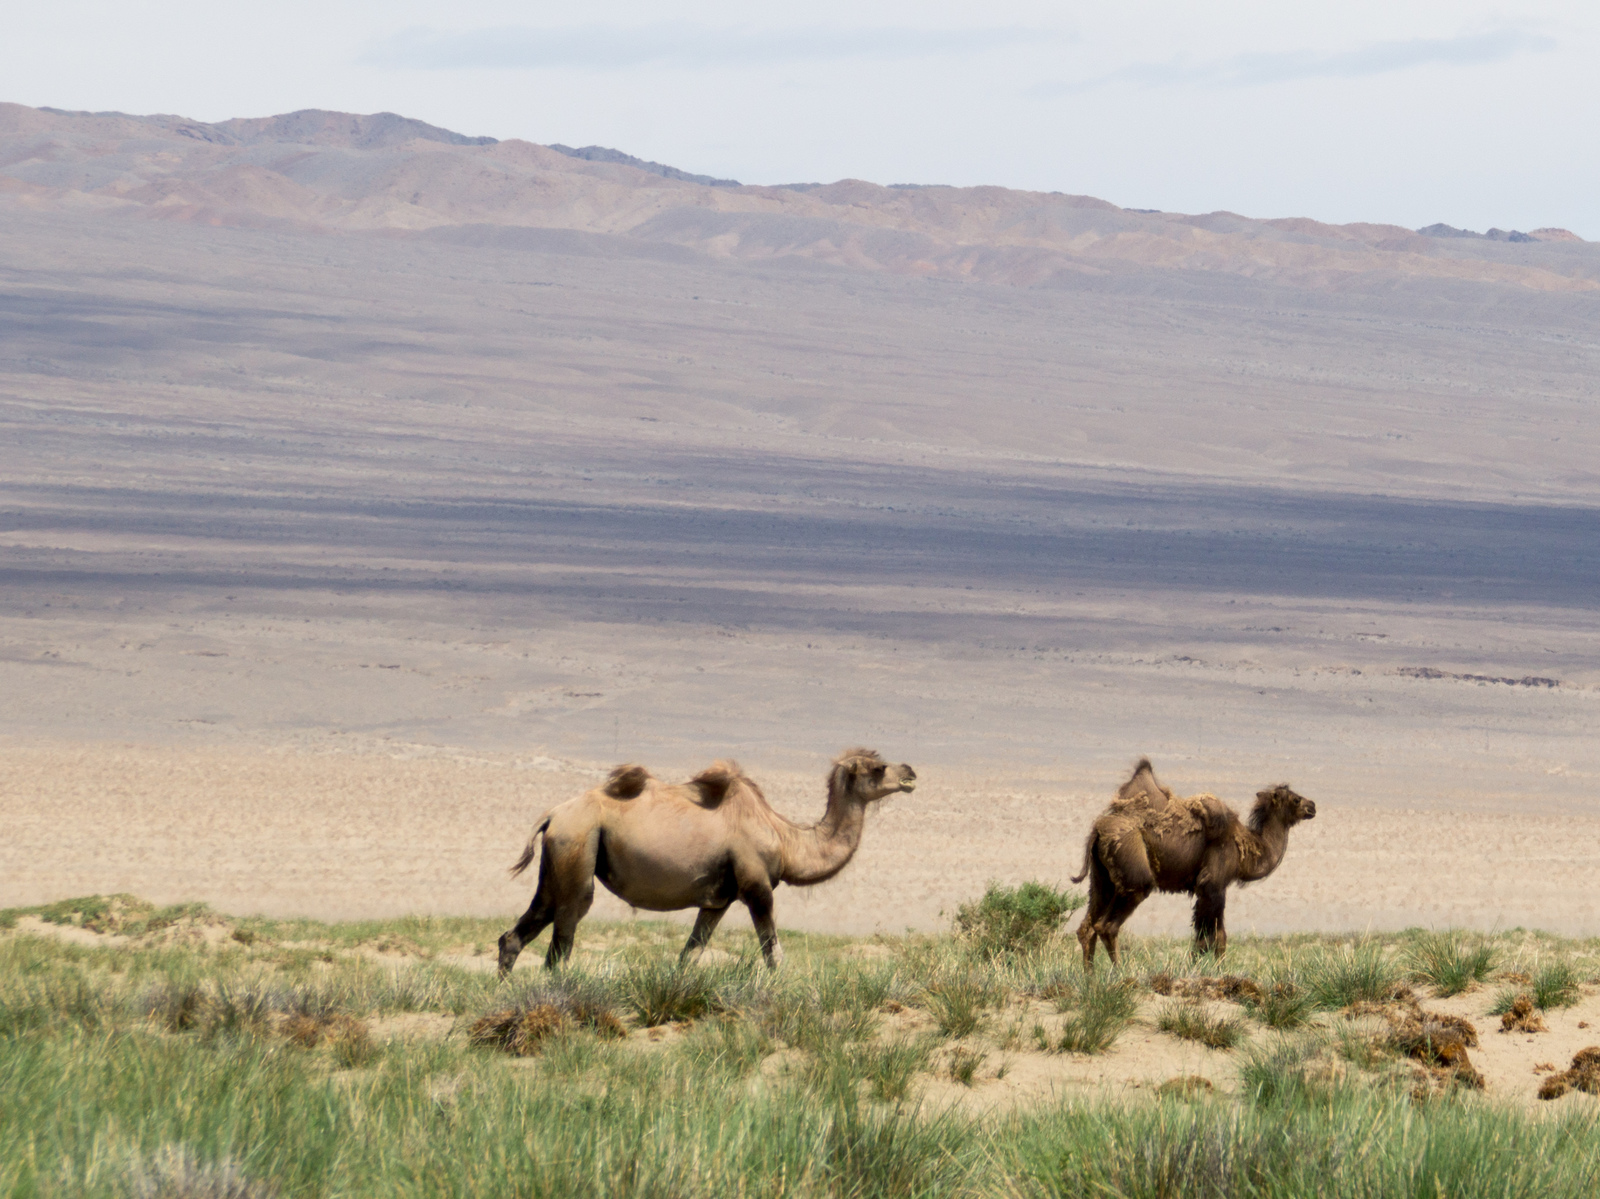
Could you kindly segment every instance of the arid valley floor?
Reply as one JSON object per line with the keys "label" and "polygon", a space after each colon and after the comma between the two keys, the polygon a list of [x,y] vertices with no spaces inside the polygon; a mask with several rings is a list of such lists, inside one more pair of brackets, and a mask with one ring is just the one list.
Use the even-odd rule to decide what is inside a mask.
{"label": "arid valley floor", "polygon": [[[1006,248],[1008,268],[960,273],[955,248],[917,264],[852,252],[807,191],[672,187],[625,167],[570,166],[649,205],[812,204],[790,241],[720,226],[668,239],[558,216],[441,218],[445,152],[432,142],[388,147],[432,164],[434,215],[410,228],[359,207],[266,211],[230,165],[233,208],[129,199],[136,143],[70,139],[70,119],[7,106],[7,187],[0,190],[0,885],[0,906],[119,891],[275,916],[512,915],[527,897],[505,874],[537,814],[626,758],[681,777],[719,756],[737,756],[790,815],[818,813],[828,758],[863,742],[917,766],[924,786],[875,812],[853,866],[814,893],[779,891],[780,923],[825,932],[934,930],[988,881],[1076,874],[1088,821],[1141,753],[1182,793],[1209,789],[1242,807],[1260,785],[1285,779],[1320,805],[1275,877],[1230,899],[1234,934],[1452,926],[1600,935],[1600,543],[1596,248],[1589,244],[1428,243],[1351,234],[1216,218],[1141,218],[1104,205],[1069,209],[1123,225]],[[1181,932],[1185,903],[1150,902],[1129,934]],[[1195,258],[1160,259],[1147,239],[1181,237]],[[566,161],[535,147],[522,152],[549,181]],[[861,183],[862,205],[902,202]],[[406,209],[392,180],[384,214]]]}

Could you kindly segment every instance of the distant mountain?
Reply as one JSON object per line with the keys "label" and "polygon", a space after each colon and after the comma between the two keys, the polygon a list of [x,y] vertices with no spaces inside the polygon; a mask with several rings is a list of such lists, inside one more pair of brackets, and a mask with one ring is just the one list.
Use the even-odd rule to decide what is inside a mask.
{"label": "distant mountain", "polygon": [[548,147],[570,157],[595,162],[617,163],[637,168],[662,177],[716,187],[737,187],[742,185],[737,180],[716,178],[708,175],[694,174],[664,164],[640,159],[617,150],[593,145],[575,149],[556,142]]}
{"label": "distant mountain", "polygon": [[132,116],[117,112],[88,113],[42,107],[38,111],[68,118],[111,118],[148,124],[174,134],[218,145],[248,145],[285,142],[364,149],[386,148],[417,139],[455,145],[494,145],[498,140],[490,137],[471,137],[389,112],[361,116],[311,108],[267,118],[237,118],[211,125],[173,116]]}
{"label": "distant mountain", "polygon": [[1330,225],[1302,218],[1257,220],[1226,212],[1192,215],[1124,208],[1093,197],[981,187],[879,185],[858,180],[771,187],[697,175],[602,147],[572,148],[465,136],[391,113],[356,115],[315,110],[208,124],[177,116],[71,112],[0,104],[0,213],[7,208],[97,210],[110,217],[424,235],[514,246],[531,237],[606,235],[655,252],[753,260],[799,258],[856,269],[1030,287],[1095,276],[1139,274],[1176,280],[1186,273],[1223,273],[1311,289],[1382,287],[1419,278],[1564,291],[1600,289],[1600,248],[1561,230],[1478,234],[1437,224],[1419,232],[1383,224]]}
{"label": "distant mountain", "polygon": [[1574,242],[1584,240],[1568,230],[1559,228],[1540,228],[1529,233],[1513,230],[1509,231],[1493,228],[1484,233],[1457,228],[1441,222],[1416,230],[1423,236],[1446,238],[1472,238],[1506,242],[1549,242],[1559,241]]}

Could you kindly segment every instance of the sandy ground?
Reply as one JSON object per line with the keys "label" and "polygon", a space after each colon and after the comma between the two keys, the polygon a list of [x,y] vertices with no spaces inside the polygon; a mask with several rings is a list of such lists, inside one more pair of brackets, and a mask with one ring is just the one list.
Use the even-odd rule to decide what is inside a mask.
{"label": "sandy ground", "polygon": [[[1241,1067],[1254,1049],[1271,1049],[1287,1039],[1311,1050],[1311,1076],[1331,1077],[1360,1070],[1342,1059],[1336,1046],[1343,1035],[1357,1043],[1382,1038],[1388,1026],[1380,1016],[1325,1013],[1291,1035],[1268,1030],[1227,1001],[1181,1001],[1143,994],[1132,1021],[1107,1051],[1093,1055],[1045,1050],[1036,1039],[1057,1040],[1064,1018],[1051,1003],[1023,997],[984,1013],[976,1030],[961,1038],[943,1037],[929,1012],[891,1002],[880,1015],[876,1036],[881,1042],[930,1041],[937,1045],[914,1087],[917,1100],[934,1110],[957,1108],[976,1113],[1013,1110],[1075,1098],[1139,1100],[1175,1084],[1228,1095],[1241,1088]],[[1467,1052],[1486,1099],[1549,1115],[1600,1101],[1576,1089],[1554,1101],[1539,1100],[1537,1090],[1545,1077],[1568,1067],[1577,1051],[1600,1044],[1600,980],[1589,979],[1574,1006],[1541,1012],[1542,1032],[1507,1031],[1489,1009],[1506,980],[1494,981],[1448,998],[1434,998],[1425,987],[1418,997],[1422,1010],[1465,1018],[1476,1029],[1478,1043]],[[1211,1017],[1234,1021],[1244,1036],[1232,1049],[1210,1048],[1159,1029],[1161,1011],[1178,1002],[1192,1003]],[[373,1038],[437,1040],[463,1034],[463,1020],[447,1014],[416,1011],[368,1020]],[[22,917],[6,936],[36,936],[87,947],[129,944],[130,938]],[[193,946],[227,944],[233,927],[224,918],[184,919],[161,935]],[[362,957],[396,970],[423,960],[402,947],[376,948],[369,945],[329,952]],[[643,1053],[682,1038],[690,1025],[672,1024],[634,1030],[630,1044]],[[760,1080],[776,1079],[805,1064],[805,1054],[779,1047],[760,1064]],[[430,959],[473,970],[492,970],[493,958],[463,946]],[[1383,1057],[1377,1067],[1409,1072],[1408,1086],[1425,1077],[1406,1063]],[[868,942],[853,947],[858,956],[888,955],[884,946]],[[733,956],[714,948],[702,952],[701,961],[726,962]],[[963,1059],[975,1064],[963,1083],[954,1072]]]}
{"label": "sandy ground", "polygon": [[[924,1093],[933,1105],[954,1104],[973,1110],[1000,1110],[1087,1096],[1138,1097],[1176,1079],[1203,1078],[1218,1092],[1233,1093],[1240,1085],[1239,1068],[1251,1044],[1270,1044],[1275,1035],[1243,1017],[1236,1006],[1222,1002],[1205,1005],[1210,1015],[1240,1020],[1249,1037],[1230,1050],[1214,1049],[1160,1031],[1155,1025],[1165,1000],[1146,999],[1133,1023],[1104,1055],[1044,1053],[1032,1046],[1031,1029],[1036,1022],[1053,1032],[1060,1019],[1050,1004],[1036,1003],[1007,1008],[961,1046],[984,1057],[969,1087],[947,1076],[954,1045],[938,1054]],[[1484,1077],[1486,1097],[1541,1111],[1554,1111],[1567,1104],[1589,1105],[1597,1101],[1579,1092],[1554,1102],[1538,1100],[1536,1092],[1550,1065],[1565,1071],[1577,1050],[1600,1043],[1600,992],[1591,987],[1579,1005],[1546,1015],[1549,1032],[1533,1035],[1500,1033],[1500,1018],[1487,1015],[1494,991],[1483,989],[1447,1000],[1424,1000],[1425,1009],[1465,1016],[1478,1030],[1479,1046],[1468,1051],[1472,1065]],[[907,1035],[932,1028],[932,1021],[921,1013],[908,1013],[893,1030]],[[1330,1033],[1347,1019],[1335,1014],[1320,1022]]]}
{"label": "sandy ground", "polygon": [[[129,892],[162,902],[199,899],[229,913],[351,918],[425,912],[515,916],[527,902],[531,884],[505,873],[540,812],[597,782],[602,774],[547,759],[470,757],[465,755],[228,751],[81,746],[5,748],[0,754],[0,905],[23,905],[88,893]],[[1500,930],[1523,926],[1581,935],[1600,928],[1593,864],[1600,855],[1600,818],[1378,809],[1322,801],[1317,820],[1296,829],[1284,866],[1267,881],[1231,892],[1227,922],[1233,934],[1461,926]],[[860,933],[939,929],[990,880],[1064,882],[1081,867],[1082,838],[1103,801],[1086,783],[1002,787],[950,770],[924,768],[916,795],[889,799],[872,814],[857,858],[842,875],[822,887],[779,891],[779,923],[807,930]],[[778,807],[798,820],[821,814],[821,773],[763,772],[750,763]],[[1131,921],[1129,933],[1182,933],[1188,918],[1183,897],[1154,897]],[[602,892],[594,916],[626,919],[628,908]]]}

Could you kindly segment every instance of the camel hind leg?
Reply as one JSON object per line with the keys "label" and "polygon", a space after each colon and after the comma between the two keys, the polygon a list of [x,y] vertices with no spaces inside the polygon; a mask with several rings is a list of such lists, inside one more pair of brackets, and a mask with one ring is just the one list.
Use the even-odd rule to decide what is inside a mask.
{"label": "camel hind leg", "polygon": [[1155,875],[1141,836],[1125,834],[1120,837],[1099,842],[1095,856],[1097,866],[1104,875],[1106,893],[1099,918],[1095,921],[1094,930],[1103,944],[1113,966],[1119,963],[1119,936],[1121,927],[1155,888]]}
{"label": "camel hind leg", "polygon": [[501,977],[509,975],[525,945],[534,940],[553,919],[553,914],[543,896],[543,886],[536,893],[527,910],[512,929],[502,934],[498,942],[498,970]]}
{"label": "camel hind leg", "polygon": [[595,866],[600,846],[600,831],[596,830],[588,837],[575,842],[547,832],[540,860],[538,886],[528,909],[513,928],[499,939],[499,969],[502,977],[509,974],[523,948],[540,934],[546,926],[554,925],[545,963],[552,969],[570,956],[577,926],[593,902]]}
{"label": "camel hind leg", "polygon": [[554,912],[552,937],[546,957],[546,968],[554,970],[569,957],[574,945],[576,928],[592,906],[597,862],[604,852],[603,837],[597,828],[585,840],[574,845],[557,859],[558,897]]}
{"label": "camel hind leg", "polygon": [[1092,970],[1098,938],[1097,925],[1106,912],[1110,896],[1110,881],[1091,844],[1088,856],[1089,892],[1088,904],[1076,934],[1083,953],[1085,970]]}
{"label": "camel hind leg", "polygon": [[538,883],[528,909],[510,930],[502,934],[498,941],[498,972],[502,978],[510,974],[520,954],[527,944],[536,939],[554,918],[553,896],[556,888],[553,878],[552,855],[547,841],[540,860]]}

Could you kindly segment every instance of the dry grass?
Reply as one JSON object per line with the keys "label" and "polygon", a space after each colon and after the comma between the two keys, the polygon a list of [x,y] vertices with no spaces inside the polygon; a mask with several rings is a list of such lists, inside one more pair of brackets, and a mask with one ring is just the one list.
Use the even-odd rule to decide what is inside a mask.
{"label": "dry grass", "polygon": [[1568,1070],[1551,1076],[1544,1080],[1537,1093],[1540,1100],[1547,1100],[1558,1098],[1572,1090],[1578,1090],[1593,1095],[1600,1095],[1600,1047],[1589,1047],[1575,1055]]}

